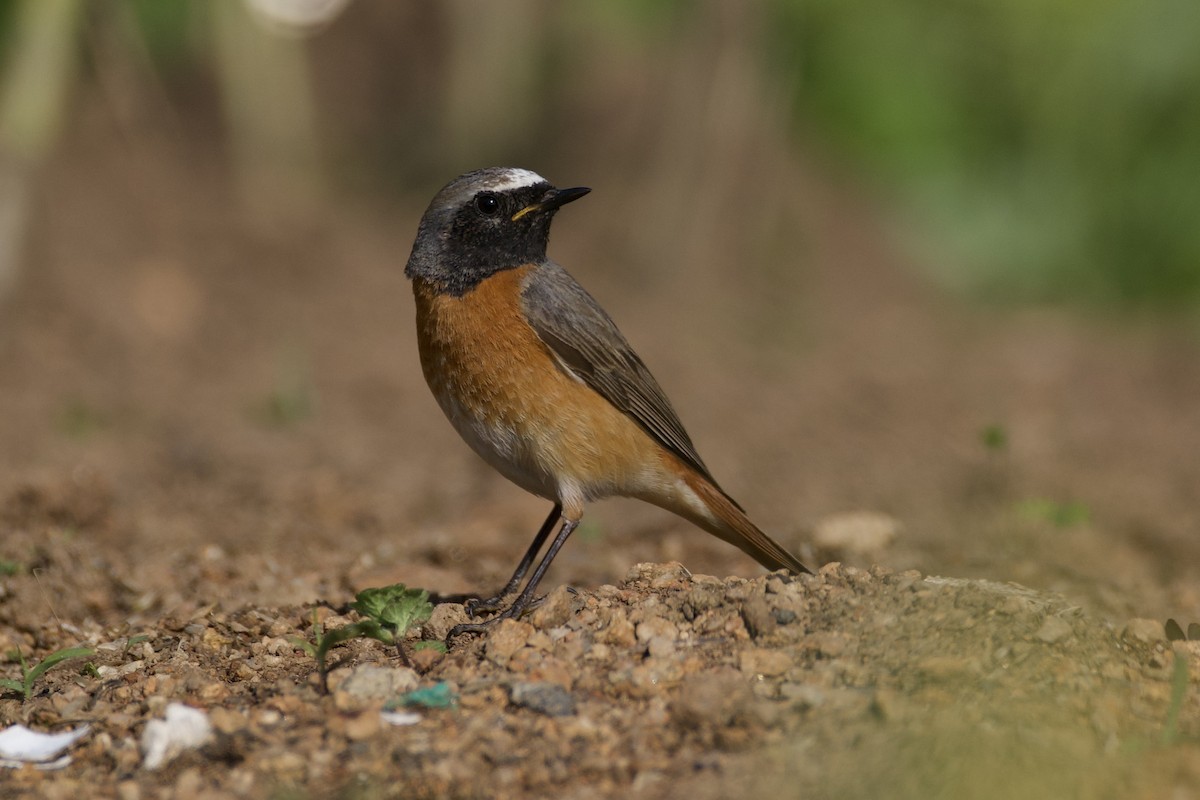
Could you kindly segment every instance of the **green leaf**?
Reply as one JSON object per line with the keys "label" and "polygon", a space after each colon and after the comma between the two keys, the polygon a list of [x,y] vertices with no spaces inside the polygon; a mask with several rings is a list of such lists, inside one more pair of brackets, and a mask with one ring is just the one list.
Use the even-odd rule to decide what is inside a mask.
{"label": "green leaf", "polygon": [[30,686],[43,674],[51,668],[64,661],[75,658],[94,656],[94,650],[86,647],[77,647],[58,650],[51,654],[27,672],[26,683]]}
{"label": "green leaf", "polygon": [[361,622],[332,630],[325,633],[317,644],[316,655],[319,664],[324,664],[325,657],[329,650],[342,643],[366,635],[371,635]]}
{"label": "green leaf", "polygon": [[412,646],[413,651],[431,649],[444,653],[449,652],[444,642],[437,640],[416,641]]}
{"label": "green leaf", "polygon": [[408,589],[403,583],[386,587],[365,589],[358,593],[352,607],[359,613],[393,630],[396,637],[401,636],[413,625],[426,620],[431,616],[433,606],[428,599],[428,592],[423,589]]}
{"label": "green leaf", "polygon": [[29,700],[32,695],[33,687],[39,677],[56,665],[64,661],[74,658],[91,656],[95,653],[91,648],[83,647],[78,647],[58,650],[48,656],[44,660],[30,668],[20,648],[15,651],[22,669],[22,681],[7,679],[0,680],[0,685],[22,695],[25,700]]}
{"label": "green leaf", "polygon": [[149,640],[150,636],[146,634],[141,634],[128,638],[123,649],[127,652],[133,647]]}
{"label": "green leaf", "polygon": [[287,641],[296,648],[302,650],[310,656],[315,658],[316,654],[316,646],[312,643],[300,637],[290,636]]}
{"label": "green leaf", "polygon": [[382,625],[377,620],[362,620],[358,622],[348,626],[347,629],[353,630],[358,637],[371,638],[386,644],[394,644],[396,636],[392,630]]}

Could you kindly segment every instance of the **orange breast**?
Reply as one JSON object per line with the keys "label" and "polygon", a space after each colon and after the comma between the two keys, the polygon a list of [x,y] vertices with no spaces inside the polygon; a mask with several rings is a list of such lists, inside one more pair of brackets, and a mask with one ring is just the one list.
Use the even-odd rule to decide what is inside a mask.
{"label": "orange breast", "polygon": [[661,448],[635,423],[589,387],[560,369],[553,355],[524,318],[520,303],[521,289],[533,266],[499,272],[462,297],[438,294],[430,283],[414,280],[421,364],[428,384],[450,421],[475,451],[508,478],[533,493],[562,502],[568,516],[582,512],[582,501],[614,494],[637,494],[673,476],[665,475]]}

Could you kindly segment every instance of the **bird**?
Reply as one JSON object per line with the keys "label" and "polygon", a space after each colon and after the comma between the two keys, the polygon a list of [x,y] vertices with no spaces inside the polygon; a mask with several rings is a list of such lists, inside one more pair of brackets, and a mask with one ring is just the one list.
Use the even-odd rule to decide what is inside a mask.
{"label": "bird", "polygon": [[457,625],[448,636],[481,631],[499,619],[519,617],[529,606],[545,571],[580,522],[586,504],[611,496],[634,497],[672,512],[738,548],[769,569],[808,574],[808,568],[755,525],[711,475],[663,390],[605,310],[563,267],[547,257],[551,221],[562,207],[585,196],[589,187],[557,188],[531,169],[491,167],[462,174],[436,193],[422,217],[405,270],[414,294],[419,355],[423,375],[444,414],[463,439],[483,460],[516,485],[554,504],[507,584],[494,596],[467,604],[472,618],[499,609],[518,588],[557,524],[558,531],[514,602],[485,622]]}

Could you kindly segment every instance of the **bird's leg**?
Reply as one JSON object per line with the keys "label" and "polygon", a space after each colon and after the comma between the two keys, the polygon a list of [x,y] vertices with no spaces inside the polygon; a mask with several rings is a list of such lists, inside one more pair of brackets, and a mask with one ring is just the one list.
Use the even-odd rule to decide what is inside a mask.
{"label": "bird's leg", "polygon": [[502,619],[519,617],[529,605],[544,574],[562,546],[579,524],[579,520],[564,519],[561,528],[543,558],[539,563],[529,581],[511,606],[496,616],[482,623],[472,623],[456,625],[449,632],[446,639],[447,643],[456,636],[463,633],[478,633]]}
{"label": "bird's leg", "polygon": [[516,591],[541,548],[561,515],[562,505],[556,503],[521,560],[509,581],[496,595],[485,599],[473,598],[466,601],[465,606],[468,614],[472,617],[476,616],[479,612],[498,608],[506,597]]}

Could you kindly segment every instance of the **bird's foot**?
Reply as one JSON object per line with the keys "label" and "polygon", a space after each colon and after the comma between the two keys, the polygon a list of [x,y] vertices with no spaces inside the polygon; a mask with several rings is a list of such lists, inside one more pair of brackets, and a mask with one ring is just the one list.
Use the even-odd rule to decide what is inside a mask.
{"label": "bird's foot", "polygon": [[464,623],[456,625],[450,629],[446,636],[445,645],[449,649],[451,645],[451,641],[458,636],[466,634],[477,634],[482,633],[498,621],[502,617],[499,616],[482,622],[472,623]]}
{"label": "bird's foot", "polygon": [[[477,634],[482,633],[503,619],[516,618],[521,612],[515,605],[486,620],[480,622],[464,623],[453,626],[447,634],[445,642],[448,649],[452,640],[459,635],[468,634]],[[468,614],[472,617],[477,616],[475,608],[468,608]]]}
{"label": "bird's foot", "polygon": [[[504,619],[518,619],[528,611],[535,609],[542,604],[546,597],[542,596],[521,603],[522,598],[518,597],[514,603],[496,615],[482,622],[464,623],[452,627],[446,636],[445,643],[448,649],[452,639],[461,634],[477,634],[485,631]],[[468,614],[472,617],[477,616],[477,612],[481,610],[481,604],[474,604],[468,607]],[[503,599],[502,595],[498,598],[490,598],[483,602],[492,603],[491,608],[498,606]]]}
{"label": "bird's foot", "polygon": [[504,600],[514,591],[507,588],[494,596],[487,598],[480,598],[476,597],[467,599],[464,603],[464,607],[469,617],[474,618],[485,612],[495,610],[503,606]]}

